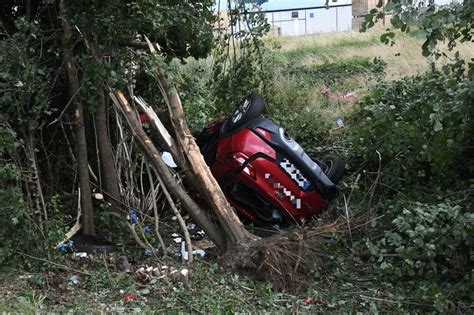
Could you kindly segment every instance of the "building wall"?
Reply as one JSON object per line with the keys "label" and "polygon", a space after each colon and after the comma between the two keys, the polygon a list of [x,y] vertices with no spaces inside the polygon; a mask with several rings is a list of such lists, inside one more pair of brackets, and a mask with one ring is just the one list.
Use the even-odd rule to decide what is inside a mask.
{"label": "building wall", "polygon": [[285,11],[267,12],[266,15],[268,21],[272,27],[278,29],[278,33],[283,36],[296,36],[308,34],[331,32],[335,32],[350,31],[352,26],[351,22],[352,18],[352,10],[350,4],[349,6],[324,8],[316,8],[299,10]]}

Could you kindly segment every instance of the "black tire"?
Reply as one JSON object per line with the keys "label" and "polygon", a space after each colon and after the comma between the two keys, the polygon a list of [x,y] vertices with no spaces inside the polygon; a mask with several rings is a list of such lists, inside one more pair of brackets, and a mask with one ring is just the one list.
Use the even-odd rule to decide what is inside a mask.
{"label": "black tire", "polygon": [[338,156],[333,155],[329,155],[331,156],[328,156],[323,159],[324,167],[324,172],[329,178],[333,183],[337,185],[339,183],[343,176],[345,171],[345,162],[341,160]]}
{"label": "black tire", "polygon": [[251,120],[260,116],[264,111],[265,107],[265,103],[262,97],[256,93],[252,93],[240,102],[230,117],[224,122],[222,129],[223,133],[227,133],[236,129],[241,126],[245,123]]}

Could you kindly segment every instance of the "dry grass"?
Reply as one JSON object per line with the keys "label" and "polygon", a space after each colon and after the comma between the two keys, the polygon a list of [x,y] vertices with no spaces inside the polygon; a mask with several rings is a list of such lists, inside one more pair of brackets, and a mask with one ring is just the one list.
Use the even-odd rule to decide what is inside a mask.
{"label": "dry grass", "polygon": [[[383,30],[379,29],[375,29],[365,33],[360,33],[355,31],[340,33],[328,33],[297,37],[273,37],[268,39],[269,43],[281,46],[281,53],[287,57],[289,63],[295,63],[299,65],[317,65],[326,62],[336,62],[342,59],[358,57],[366,57],[370,58],[381,57],[387,64],[387,74],[386,78],[390,80],[396,79],[406,75],[412,75],[424,72],[429,69],[429,59],[422,56],[421,51],[422,40],[406,34],[397,34],[395,45],[392,47],[381,43],[379,39],[381,34],[383,34]],[[461,56],[467,59],[474,57],[474,43],[466,43],[458,46]],[[446,58],[440,62],[447,62]]]}

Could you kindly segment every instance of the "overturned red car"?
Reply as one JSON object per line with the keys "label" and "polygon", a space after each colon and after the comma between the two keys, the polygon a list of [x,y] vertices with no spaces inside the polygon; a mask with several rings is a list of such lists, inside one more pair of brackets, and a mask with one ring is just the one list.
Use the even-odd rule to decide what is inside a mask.
{"label": "overturned red car", "polygon": [[205,160],[229,201],[243,220],[258,226],[282,226],[294,224],[300,224],[327,209],[330,198],[335,195],[337,183],[341,180],[344,172],[344,163],[338,156],[329,156],[321,160],[311,159],[297,143],[280,127],[262,116],[265,108],[264,100],[257,93],[252,93],[240,103],[229,118],[223,121],[209,126],[196,138]]}

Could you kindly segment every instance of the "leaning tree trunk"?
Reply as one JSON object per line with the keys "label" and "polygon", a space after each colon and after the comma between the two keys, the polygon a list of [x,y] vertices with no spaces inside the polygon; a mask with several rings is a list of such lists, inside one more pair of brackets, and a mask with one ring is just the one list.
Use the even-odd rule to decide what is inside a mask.
{"label": "leaning tree trunk", "polygon": [[104,92],[100,92],[96,113],[96,124],[97,138],[99,153],[101,173],[103,182],[103,189],[106,193],[106,199],[112,206],[112,211],[119,212],[121,208],[121,200],[117,176],[117,173],[114,162],[113,151],[109,136],[106,110],[107,106]]}
{"label": "leaning tree trunk", "polygon": [[[239,247],[247,247],[255,237],[246,230],[234,210],[228,202],[206,163],[187,125],[182,104],[178,92],[174,86],[170,87],[165,77],[158,67],[153,73],[158,81],[161,92],[168,107],[175,134],[182,153],[186,158],[191,166],[192,170],[196,177],[199,187],[194,187],[201,192],[212,210],[219,223],[220,228],[225,236],[225,251]],[[151,54],[158,54],[152,43],[145,37]]]}
{"label": "leaning tree trunk", "polygon": [[63,58],[69,85],[69,93],[71,98],[75,98],[72,101],[76,108],[75,115],[75,135],[78,166],[79,185],[80,189],[80,202],[82,213],[82,233],[88,235],[95,235],[94,215],[89,177],[87,149],[86,134],[85,135],[83,112],[83,104],[76,99],[79,89],[79,81],[77,73],[78,70],[73,59],[73,46],[71,29],[64,15],[64,3],[60,0],[60,8],[62,16],[63,37],[62,42],[63,54]]}
{"label": "leaning tree trunk", "polygon": [[175,199],[179,199],[185,208],[200,227],[204,229],[209,237],[218,247],[222,251],[224,251],[226,244],[224,237],[220,229],[212,221],[200,207],[187,193],[171,172],[169,168],[164,162],[161,157],[161,153],[157,150],[155,146],[143,129],[141,124],[135,112],[126,98],[123,93],[119,91],[116,91],[109,94],[114,102],[121,110],[134,136],[137,140],[142,149],[155,169],[165,185]]}
{"label": "leaning tree trunk", "polygon": [[206,163],[188,127],[179,95],[175,87],[169,87],[166,79],[162,73],[157,69],[154,74],[158,80],[162,92],[169,109],[171,119],[179,146],[184,155],[188,160],[196,177],[201,189],[200,189],[213,213],[218,220],[220,227],[225,235],[226,251],[242,246],[247,246],[255,237],[246,230],[234,210],[228,202]]}

